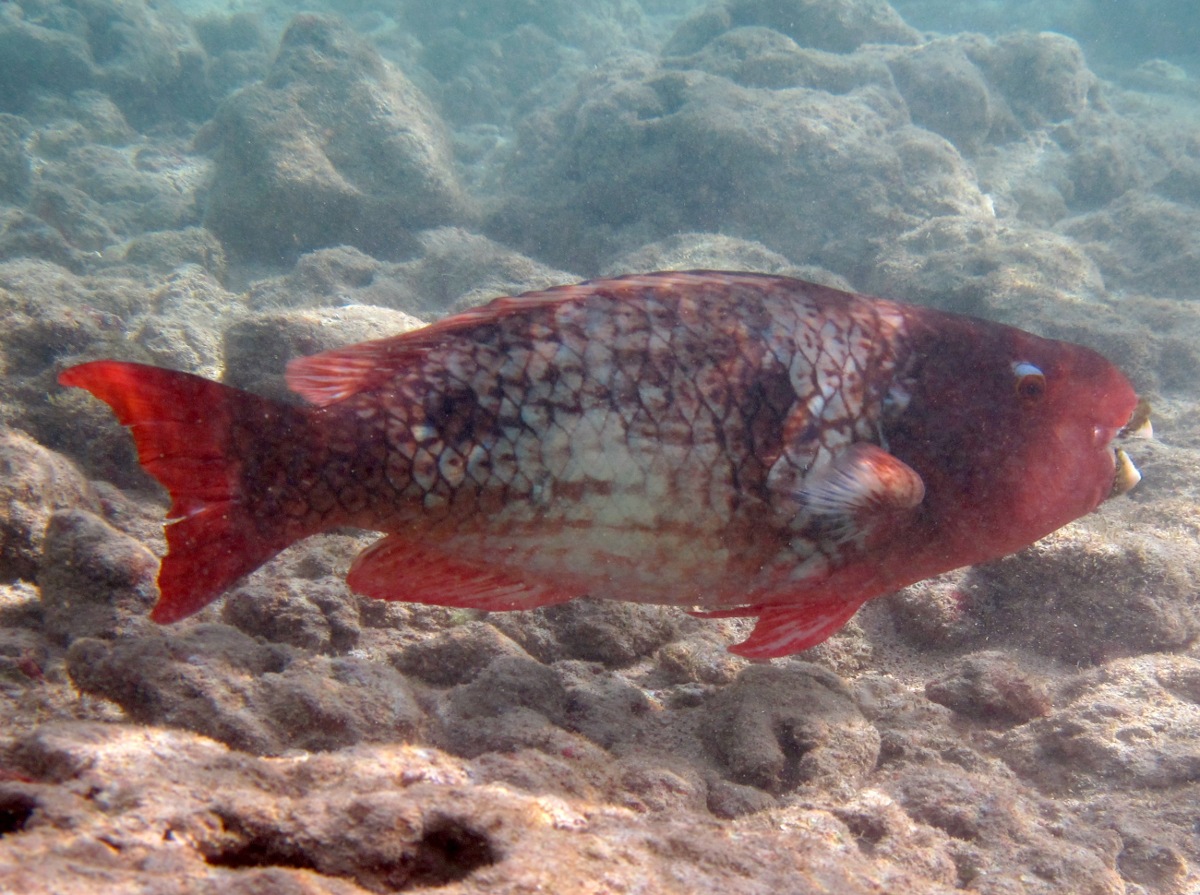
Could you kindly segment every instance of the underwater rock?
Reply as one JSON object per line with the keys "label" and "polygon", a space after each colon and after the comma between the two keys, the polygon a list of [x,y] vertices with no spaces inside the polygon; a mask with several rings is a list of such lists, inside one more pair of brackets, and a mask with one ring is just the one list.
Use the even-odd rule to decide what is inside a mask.
{"label": "underwater rock", "polygon": [[[143,353],[142,360],[161,366],[209,376],[220,376],[224,368],[221,330],[240,316],[241,306],[237,297],[224,289],[212,275],[199,265],[185,264],[157,280],[149,297],[153,312],[141,317],[133,331],[132,342]],[[122,353],[127,354],[130,349],[127,344]]]}
{"label": "underwater rock", "polygon": [[544,0],[535,4],[499,4],[485,0],[462,0],[452,4],[406,3],[402,13],[406,35],[420,42],[416,60],[435,80],[429,89],[448,119],[460,124],[506,123],[522,109],[544,103],[568,90],[572,79],[615,52],[634,47],[649,49],[654,45],[643,6],[635,0],[604,0],[583,4],[560,0]]}
{"label": "underwater rock", "polygon": [[495,660],[504,657],[529,659],[528,655],[521,647],[490,624],[478,621],[472,621],[449,629],[430,638],[411,644],[393,657],[393,664],[402,672],[437,686],[444,686],[468,683]]}
{"label": "underwater rock", "polygon": [[602,600],[575,600],[568,603],[547,607],[543,611],[543,617],[560,647],[559,658],[570,658],[601,663],[608,667],[617,668],[631,664],[695,625],[694,621],[674,607],[648,606]]}
{"label": "underwater rock", "polygon": [[227,15],[211,12],[191,21],[192,30],[208,55],[207,74],[212,94],[218,100],[237,89],[264,76],[270,64],[269,46],[257,14],[253,12],[233,12]]}
{"label": "underwater rock", "polygon": [[1195,203],[1174,202],[1157,195],[1134,189],[1125,193],[1104,208],[1063,222],[1060,229],[1078,242],[1093,256],[1111,287],[1160,296],[1192,300],[1196,297],[1195,281],[1197,260],[1200,256],[1200,210]]}
{"label": "underwater rock", "polygon": [[807,663],[794,661],[782,666],[758,665],[745,668],[734,682],[716,693],[705,711],[703,735],[721,764],[735,782],[752,785],[774,794],[812,786],[827,792],[851,792],[876,764],[880,745],[879,732],[862,716],[845,684],[835,674]]}
{"label": "underwater rock", "polygon": [[59,722],[44,725],[8,750],[9,766],[26,782],[0,781],[7,828],[0,840],[0,887],[33,895],[77,890],[81,863],[88,867],[88,885],[121,895],[144,891],[148,882],[185,895],[221,890],[230,893],[326,893],[346,895],[434,888],[455,895],[515,895],[528,891],[588,892],[601,879],[607,888],[656,895],[696,892],[866,895],[886,890],[914,895],[949,895],[952,887],[922,875],[920,869],[865,856],[848,827],[825,811],[794,809],[776,823],[717,824],[682,811],[641,812],[613,804],[479,782],[481,765],[452,758],[427,747],[365,744],[337,753],[265,759],[244,755],[187,732]]}
{"label": "underwater rock", "polygon": [[900,53],[887,61],[897,87],[908,107],[914,123],[946,138],[964,153],[972,153],[983,145],[992,129],[996,116],[992,91],[983,74],[956,40],[935,40],[907,52]]}
{"label": "underwater rock", "polygon": [[166,230],[181,230],[195,224],[200,214],[198,195],[210,166],[206,159],[190,154],[181,143],[164,138],[121,146],[109,146],[89,142],[66,150],[60,159],[43,160],[38,184],[29,207],[54,226],[64,231],[76,247],[101,251],[118,242],[117,237]]}
{"label": "underwater rock", "polygon": [[836,53],[848,53],[867,43],[917,43],[920,34],[905,23],[898,13],[884,0],[719,0],[693,14],[681,24],[665,48],[665,53],[676,55],[693,51],[730,28],[753,25],[775,29],[804,46]]}
{"label": "underwater rock", "polygon": [[205,56],[182,13],[173,7],[136,0],[74,0],[64,3],[41,3],[36,0],[8,4],[0,17],[0,92],[0,101],[7,108],[28,106],[47,93],[66,95],[88,87],[106,92],[131,120],[147,125],[174,115],[197,118],[211,110],[205,71]]}
{"label": "underwater rock", "polygon": [[1098,86],[1098,80],[1088,67],[1082,50],[1076,41],[1066,35],[1051,32],[1031,33],[1004,34],[989,45],[979,45],[979,50],[971,55],[987,74],[990,82],[995,84],[1020,122],[1029,128],[1063,121],[1079,114],[1087,108],[1091,96]]}
{"label": "underwater rock", "polygon": [[517,643],[532,656],[545,663],[566,659],[577,659],[601,663],[614,668],[626,666],[651,653],[659,646],[680,636],[682,632],[694,628],[695,622],[675,607],[626,603],[607,600],[578,599],[558,605],[545,607],[533,613],[498,613],[491,616],[488,621]]}
{"label": "underwater rock", "polygon": [[915,821],[941,831],[950,838],[945,847],[954,862],[958,886],[990,895],[1012,892],[1063,895],[1085,892],[1097,895],[1119,895],[1127,891],[1115,864],[1121,841],[1110,831],[1065,823],[1056,818],[1054,804],[1019,785],[996,776],[969,772],[946,763],[928,768],[908,770],[879,785]]}
{"label": "underwater rock", "polygon": [[699,70],[726,78],[743,87],[772,89],[805,88],[841,95],[872,87],[896,100],[895,85],[887,66],[877,56],[864,53],[839,54],[803,46],[779,30],[758,25],[746,25],[723,31],[695,50],[682,55],[667,55],[663,62],[665,68],[680,70]]}
{"label": "underwater rock", "polygon": [[[44,160],[62,160],[72,150],[83,148],[90,143],[122,148],[134,144],[153,146],[155,141],[142,137],[131,127],[121,110],[108,95],[98,90],[84,89],[76,91],[65,97],[42,98],[28,113],[34,128],[33,137],[37,155]],[[58,170],[52,169],[51,174],[56,174]]]}
{"label": "underwater rock", "polygon": [[708,781],[706,807],[717,818],[732,819],[756,814],[778,806],[778,800],[774,796],[756,787],[739,784],[720,778]]}
{"label": "underwater rock", "polygon": [[404,3],[404,21],[422,38],[451,28],[473,38],[494,38],[508,34],[524,26],[535,28],[543,32],[557,44],[573,44],[580,47],[598,46],[606,50],[628,37],[629,31],[643,21],[642,5],[634,0],[601,0],[584,6],[568,0],[545,0],[536,4],[497,4],[489,0],[465,0],[444,4],[429,4],[417,1]]}
{"label": "underwater rock", "polygon": [[1048,714],[1051,709],[1051,698],[1044,678],[1022,667],[1016,660],[999,651],[986,651],[965,656],[955,661],[945,674],[927,683],[924,691],[928,698],[959,713],[979,720],[1013,724],[1020,724]]}
{"label": "underwater rock", "polygon": [[277,312],[262,312],[244,317],[230,326],[224,333],[225,383],[289,401],[299,400],[282,380],[288,360],[349,344],[401,334],[425,325],[422,321],[402,312],[374,306],[353,305]]}
{"label": "underwater rock", "polygon": [[29,207],[35,210],[37,217],[46,223],[62,236],[70,247],[86,254],[99,252],[117,241],[117,232],[107,221],[104,207],[81,189],[62,182],[41,180],[32,191]]}
{"label": "underwater rock", "polygon": [[854,276],[868,267],[875,250],[928,219],[948,215],[988,218],[990,209],[968,166],[949,141],[909,124],[903,101],[895,91],[870,85],[840,95],[804,88],[748,88],[700,70],[668,70],[636,57],[583,81],[576,96],[536,130],[523,130],[496,186],[505,198],[488,224],[489,231],[563,267],[590,270],[651,240],[687,231],[712,231],[759,242],[771,250]]}
{"label": "underwater rock", "polygon": [[31,161],[24,144],[25,133],[28,129],[29,124],[16,116],[0,114],[0,203],[20,204],[26,199],[31,182]]}
{"label": "underwater rock", "polygon": [[675,270],[751,270],[766,273],[792,276],[852,291],[848,283],[830,272],[811,267],[798,267],[781,254],[772,251],[760,243],[718,233],[681,233],[640,247],[613,260],[600,273],[604,276],[617,276],[630,271]]}
{"label": "underwater rock", "polygon": [[729,684],[746,664],[746,660],[732,654],[727,649],[728,640],[718,636],[701,639],[695,636],[670,642],[661,647],[655,654],[656,667],[669,681],[679,684]]}
{"label": "underwater rock", "polygon": [[972,604],[980,612],[989,641],[1005,640],[1067,663],[1095,663],[1118,657],[1176,649],[1192,642],[1200,628],[1193,596],[1200,567],[1193,547],[1145,530],[1139,525],[1126,525],[1122,532],[1103,525],[1093,532],[1080,526],[1054,533],[1021,553],[972,569],[969,576],[973,587]]}
{"label": "underwater rock", "polygon": [[977,613],[972,611],[973,589],[970,582],[969,570],[963,569],[949,572],[906,587],[889,598],[885,605],[900,634],[914,643],[929,648],[962,647],[980,634],[981,622]]}
{"label": "underwater rock", "polygon": [[5,5],[0,18],[0,81],[4,87],[2,97],[4,108],[12,108],[27,104],[36,90],[48,90],[66,93],[95,84],[99,76],[84,36],[79,33],[87,28],[86,18],[65,5],[47,8],[44,16],[28,16],[21,5],[15,4]]}
{"label": "underwater rock", "polygon": [[135,636],[145,633],[151,626],[147,616],[158,595],[154,580],[158,570],[158,558],[138,541],[114,528],[97,515],[81,509],[55,511],[46,527],[44,551],[37,580],[40,589],[47,635],[56,642],[67,644],[85,637],[108,638]]}
{"label": "underwater rock", "polygon": [[380,261],[348,245],[304,253],[288,275],[255,282],[246,295],[251,308],[273,311],[294,308],[360,305],[393,310],[429,320],[497,298],[579,281],[577,275],[553,269],[488,238],[457,227],[441,227],[416,234],[421,254],[411,260],[400,262]]}
{"label": "underwater rock", "polygon": [[116,472],[114,458],[129,459],[128,436],[113,424],[111,413],[89,401],[79,402],[48,388],[62,358],[88,353],[129,352],[124,320],[137,317],[149,304],[150,288],[143,282],[116,276],[110,278],[77,275],[61,266],[41,260],[19,259],[0,263],[0,320],[3,330],[0,354],[5,376],[0,377],[0,420],[29,432],[43,445],[81,458],[81,467],[94,477],[129,483],[128,465],[123,479]]}
{"label": "underwater rock", "polygon": [[320,653],[340,654],[352,649],[359,643],[360,629],[356,607],[344,582],[336,578],[319,580],[287,578],[263,581],[260,577],[239,584],[222,602],[221,613],[223,620],[250,635]]}
{"label": "underwater rock", "polygon": [[574,274],[548,266],[485,236],[457,227],[439,227],[417,235],[422,253],[416,260],[398,265],[408,283],[410,298],[401,309],[423,317],[437,317],[483,303],[499,296],[518,295],[524,292],[575,282],[579,279]]}
{"label": "underwater rock", "polygon": [[343,243],[392,258],[412,247],[414,231],[470,217],[469,204],[453,168],[449,140],[435,111],[418,89],[345,25],[331,18],[303,14],[291,21],[265,80],[225,98],[201,142],[213,149],[216,161],[206,223],[237,257],[279,263],[311,249]]}
{"label": "underwater rock", "polygon": [[576,737],[565,730],[567,714],[567,691],[555,670],[536,661],[518,656],[499,656],[467,683],[459,685],[448,693],[437,715],[441,728],[435,740],[439,746],[457,755],[470,758],[492,751],[508,752],[523,748],[534,748],[553,753],[572,748]]}
{"label": "underwater rock", "polygon": [[189,227],[146,232],[129,240],[117,250],[123,264],[143,272],[148,271],[165,274],[173,272],[186,265],[196,265],[220,283],[227,273],[226,257],[223,247],[213,234],[203,227]]}
{"label": "underwater rock", "polygon": [[864,289],[869,292],[903,296],[908,300],[931,304],[948,310],[996,319],[1006,319],[1020,326],[1030,327],[1037,313],[1044,309],[1048,319],[1072,313],[1071,305],[1089,301],[1080,310],[1091,320],[1102,308],[1098,300],[1106,295],[1104,278],[1092,257],[1078,243],[1058,233],[996,220],[994,216],[942,215],[924,222],[897,237],[881,249],[872,268],[865,272]]}
{"label": "underwater rock", "polygon": [[1020,775],[1057,794],[1120,790],[1146,790],[1159,793],[1194,782],[1200,765],[1200,743],[1194,734],[1200,724],[1200,661],[1185,656],[1155,655],[1116,660],[1079,676],[1061,695],[1062,702],[1047,716],[1002,734],[1000,754]]}
{"label": "underwater rock", "polygon": [[[662,708],[645,690],[620,675],[600,672],[594,664],[583,662],[555,663],[554,669],[561,677],[567,689],[567,727],[581,734],[600,747],[619,753],[629,744],[639,739],[634,731],[648,727],[647,719]],[[703,805],[704,797],[702,793],[696,797],[699,805]]]}
{"label": "underwater rock", "polygon": [[37,216],[21,210],[0,210],[0,257],[44,260],[71,271],[81,272],[87,266],[84,254],[70,244],[63,234]]}
{"label": "underwater rock", "polygon": [[87,481],[68,459],[44,447],[18,431],[0,428],[0,581],[12,581],[22,579],[32,581],[42,561],[43,545],[47,525],[55,511],[79,507],[99,512],[99,499]]}
{"label": "underwater rock", "polygon": [[294,309],[348,305],[395,307],[389,287],[390,273],[396,266],[378,260],[351,246],[337,246],[303,253],[285,275],[260,279],[252,283],[246,293],[247,304],[254,310],[277,312]]}
{"label": "underwater rock", "polygon": [[290,749],[331,750],[362,742],[403,741],[415,736],[423,717],[403,678],[388,665],[353,657],[302,657],[285,646],[265,644],[227,625],[199,624],[178,634],[158,633],[109,642],[92,639],[76,640],[67,654],[68,671],[79,690],[109,699],[122,706],[130,718],[144,724],[159,724],[193,730],[241,750],[261,754],[279,754]]}

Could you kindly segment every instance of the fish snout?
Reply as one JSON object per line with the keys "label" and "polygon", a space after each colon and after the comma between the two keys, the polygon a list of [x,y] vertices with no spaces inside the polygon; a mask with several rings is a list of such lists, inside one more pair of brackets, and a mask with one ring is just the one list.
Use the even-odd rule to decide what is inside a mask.
{"label": "fish snout", "polygon": [[1151,406],[1145,398],[1140,398],[1129,420],[1123,427],[1114,430],[1106,427],[1096,427],[1096,438],[1109,447],[1114,456],[1114,477],[1109,497],[1119,496],[1130,491],[1140,482],[1142,475],[1123,448],[1111,446],[1113,439],[1128,440],[1148,440],[1153,438],[1153,429],[1150,418]]}

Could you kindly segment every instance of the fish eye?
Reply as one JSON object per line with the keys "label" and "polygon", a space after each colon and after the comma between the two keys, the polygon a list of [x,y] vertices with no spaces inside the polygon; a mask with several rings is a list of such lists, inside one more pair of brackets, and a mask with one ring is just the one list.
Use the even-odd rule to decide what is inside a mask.
{"label": "fish eye", "polygon": [[1045,375],[1038,367],[1028,362],[1015,362],[1012,367],[1015,378],[1015,391],[1020,398],[1028,400],[1038,399],[1045,393],[1046,385]]}

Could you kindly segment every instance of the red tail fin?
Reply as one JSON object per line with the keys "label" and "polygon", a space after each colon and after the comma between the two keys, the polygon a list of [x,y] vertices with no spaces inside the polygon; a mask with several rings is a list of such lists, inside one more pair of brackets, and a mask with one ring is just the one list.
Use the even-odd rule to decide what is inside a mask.
{"label": "red tail fin", "polygon": [[282,519],[254,509],[254,495],[243,493],[242,459],[256,446],[247,442],[247,433],[259,433],[264,447],[270,444],[262,434],[300,411],[197,376],[139,364],[100,360],[70,368],[59,375],[60,384],[84,388],[110,405],[120,422],[131,429],[142,466],[168,489],[173,501],[165,531],[169,550],[159,571],[160,598],[150,617],[161,623],[173,622],[199,611],[245,574],[251,572],[297,537],[284,531]]}

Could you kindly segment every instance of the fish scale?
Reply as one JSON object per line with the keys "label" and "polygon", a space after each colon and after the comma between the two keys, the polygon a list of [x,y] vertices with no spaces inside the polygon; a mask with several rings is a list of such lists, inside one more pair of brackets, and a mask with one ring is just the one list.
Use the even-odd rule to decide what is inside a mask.
{"label": "fish scale", "polygon": [[1092,509],[1113,492],[1119,468],[1109,442],[1129,419],[1137,399],[1123,375],[1093,351],[988,322],[773,276],[709,271],[634,275],[505,298],[407,334],[292,361],[287,381],[311,406],[287,406],[183,374],[108,360],[66,370],[60,379],[104,398],[133,432],[141,461],[173,494],[156,620],[173,621],[199,609],[287,544],[316,532],[351,524],[387,534],[356,558],[347,578],[352,588],[370,596],[491,610],[526,609],[586,596],[707,608],[711,614],[757,616],[755,632],[734,651],[762,658],[807,648],[837,630],[864,601],[930,575],[1011,552]]}

